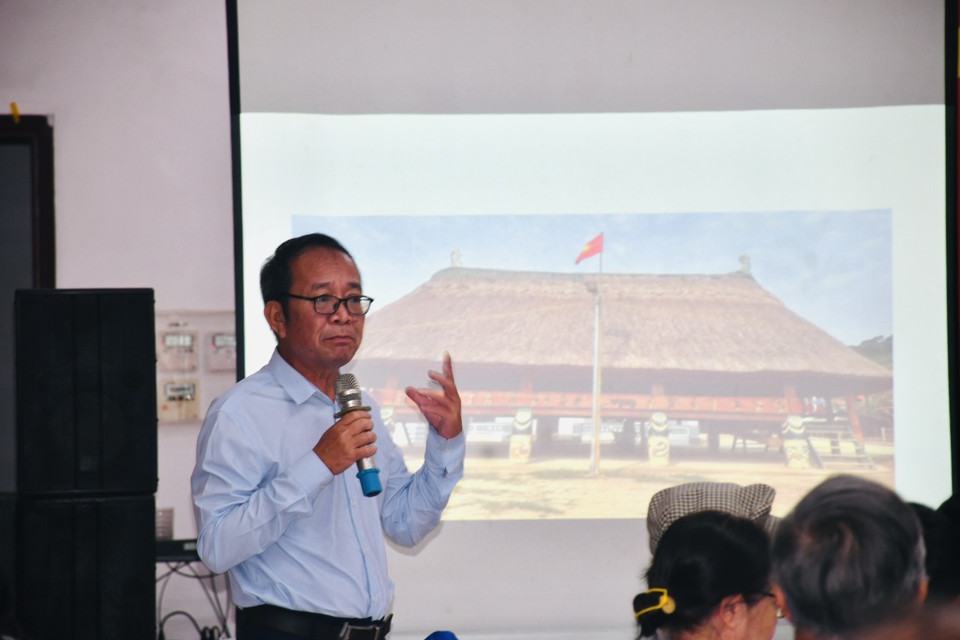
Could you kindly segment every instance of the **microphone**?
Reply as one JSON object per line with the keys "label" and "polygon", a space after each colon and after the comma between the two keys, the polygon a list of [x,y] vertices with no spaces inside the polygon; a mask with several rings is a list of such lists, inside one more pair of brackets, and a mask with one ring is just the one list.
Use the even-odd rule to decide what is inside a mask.
{"label": "microphone", "polygon": [[[335,380],[335,392],[336,400],[340,410],[333,416],[338,419],[351,411],[359,410],[369,411],[371,407],[362,405],[361,390],[355,376],[351,374],[342,374]],[[357,477],[359,478],[364,496],[371,497],[378,495],[382,490],[379,478],[379,471],[372,456],[357,461],[358,470]]]}

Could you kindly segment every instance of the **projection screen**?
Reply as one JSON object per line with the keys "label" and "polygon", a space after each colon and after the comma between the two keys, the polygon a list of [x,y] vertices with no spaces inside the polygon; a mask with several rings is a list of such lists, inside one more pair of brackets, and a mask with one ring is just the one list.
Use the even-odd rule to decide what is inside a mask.
{"label": "projection screen", "polygon": [[[245,374],[262,367],[274,346],[258,292],[258,267],[283,239],[316,230],[338,237],[354,255],[373,303],[361,352],[349,368],[377,401],[413,469],[421,458],[425,425],[401,395],[406,384],[424,385],[445,351],[451,353],[463,397],[468,446],[467,472],[444,517],[454,531],[503,519],[507,530],[563,546],[573,542],[536,528],[556,519],[593,538],[615,521],[645,517],[648,498],[660,488],[688,481],[766,482],[778,491],[773,513],[783,515],[803,493],[832,472],[857,472],[894,487],[909,499],[936,506],[952,492],[947,367],[944,33],[942,2],[867,2],[533,2],[353,4],[243,1],[237,8],[239,115],[238,279]],[[559,597],[551,599],[554,619],[590,619]],[[643,559],[639,549],[613,588],[635,582]],[[602,587],[594,610],[610,606]],[[463,624],[463,609],[450,605],[451,617]]]}

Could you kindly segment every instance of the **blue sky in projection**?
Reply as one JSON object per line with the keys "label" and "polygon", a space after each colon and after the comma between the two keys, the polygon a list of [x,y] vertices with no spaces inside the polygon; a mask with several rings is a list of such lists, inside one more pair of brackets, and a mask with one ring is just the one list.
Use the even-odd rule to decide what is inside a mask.
{"label": "blue sky in projection", "polygon": [[[892,334],[892,214],[887,210],[841,212],[711,213],[622,215],[480,216],[327,217],[293,216],[292,235],[318,231],[337,237],[357,259],[363,277],[365,293],[375,298],[374,312],[414,289],[438,271],[450,266],[453,252],[459,252],[462,267],[562,273],[594,273],[602,266],[603,273],[672,274],[724,274],[740,269],[740,256],[749,256],[754,279],[793,311],[847,344],[855,345],[868,338]],[[583,245],[603,231],[605,241],[603,255],[574,264]]]}

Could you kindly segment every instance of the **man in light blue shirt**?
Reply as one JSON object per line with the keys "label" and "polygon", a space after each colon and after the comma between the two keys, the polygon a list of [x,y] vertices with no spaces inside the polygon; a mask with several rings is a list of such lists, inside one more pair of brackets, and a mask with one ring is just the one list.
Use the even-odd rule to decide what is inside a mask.
{"label": "man in light blue shirt", "polygon": [[[196,465],[190,482],[199,525],[198,553],[211,571],[228,574],[237,614],[237,640],[276,640],[340,638],[379,640],[387,634],[394,587],[387,574],[384,535],[402,546],[414,546],[437,526],[452,490],[462,476],[465,449],[460,402],[449,355],[445,355],[441,371],[427,372],[437,387],[405,390],[430,424],[423,467],[411,474],[371,399],[363,395],[363,408],[339,414],[334,384],[359,347],[371,299],[363,295],[359,271],[349,253],[333,237],[311,233],[282,243],[260,271],[265,316],[278,341],[270,362],[212,403],[198,438]],[[383,492],[367,498],[354,472],[358,460],[375,456]]]}

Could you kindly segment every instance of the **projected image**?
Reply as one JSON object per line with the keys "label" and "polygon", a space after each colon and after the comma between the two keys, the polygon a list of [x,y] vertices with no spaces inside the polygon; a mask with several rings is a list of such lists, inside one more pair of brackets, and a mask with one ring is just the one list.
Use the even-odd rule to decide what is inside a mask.
{"label": "projected image", "polygon": [[[401,393],[406,385],[421,385],[449,350],[462,393],[469,444],[466,475],[444,516],[449,519],[643,518],[652,493],[688,481],[768,482],[776,487],[775,513],[786,513],[803,493],[825,476],[845,470],[871,476],[922,502],[940,503],[950,488],[944,248],[943,107],[901,107],[685,113],[385,115],[251,114],[243,115],[243,369],[249,374],[268,360],[276,342],[263,319],[258,283],[258,266],[284,238],[319,230],[339,238],[357,258],[367,294],[375,298],[353,371],[382,407],[413,468],[419,466],[425,426]],[[894,400],[899,418],[894,456]]]}
{"label": "projected image", "polygon": [[294,216],[292,236],[317,230],[338,237],[355,257],[374,305],[367,318],[365,338],[350,370],[378,402],[396,443],[408,452],[411,466],[419,466],[427,425],[402,392],[406,385],[424,383],[426,369],[438,367],[443,351],[451,353],[462,398],[468,450],[467,472],[445,515],[447,519],[644,517],[648,498],[660,488],[688,481],[767,482],[777,488],[777,508],[784,511],[826,475],[840,471],[862,473],[893,486],[892,213],[888,210],[790,212],[508,216]]}

